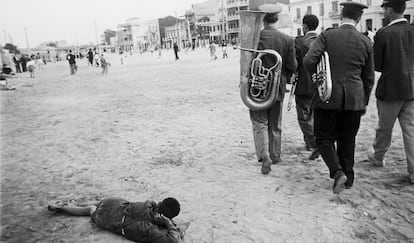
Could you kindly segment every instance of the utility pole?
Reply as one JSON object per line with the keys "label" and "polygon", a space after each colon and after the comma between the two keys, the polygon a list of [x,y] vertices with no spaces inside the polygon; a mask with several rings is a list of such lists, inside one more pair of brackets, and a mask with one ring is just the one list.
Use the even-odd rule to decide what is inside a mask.
{"label": "utility pole", "polygon": [[222,41],[225,41],[226,37],[225,28],[225,16],[224,9],[223,0],[221,0],[221,4],[222,20]]}
{"label": "utility pole", "polygon": [[5,41],[5,45],[8,41],[7,40],[7,36],[6,31],[7,30],[3,29],[3,33]]}
{"label": "utility pole", "polygon": [[98,36],[97,23],[95,18],[94,24],[95,28],[96,39],[96,43],[98,46],[98,50],[99,48],[99,41]]}
{"label": "utility pole", "polygon": [[175,10],[176,22],[177,38],[177,44],[180,48],[181,45],[180,40],[179,25],[179,20],[177,14],[177,13]]}
{"label": "utility pole", "polygon": [[26,42],[26,44],[29,54],[31,51],[29,44],[28,38],[27,31],[26,27],[24,27],[25,36]]}

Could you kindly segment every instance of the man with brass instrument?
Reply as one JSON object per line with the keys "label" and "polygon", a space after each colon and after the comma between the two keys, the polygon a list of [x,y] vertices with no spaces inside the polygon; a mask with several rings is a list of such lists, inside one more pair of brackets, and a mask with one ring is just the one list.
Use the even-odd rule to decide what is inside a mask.
{"label": "man with brass instrument", "polygon": [[330,177],[334,179],[333,190],[335,194],[339,193],[345,188],[351,188],[354,181],[354,170],[355,138],[359,128],[361,117],[365,112],[374,82],[374,67],[372,42],[362,34],[355,27],[361,18],[363,11],[368,6],[355,2],[348,1],[342,3],[341,17],[342,23],[340,27],[322,32],[314,42],[304,59],[304,66],[313,74],[322,54],[326,51],[329,56],[331,73],[332,87],[330,100],[326,102],[318,101],[315,106],[314,125],[317,147],[329,169]]}
{"label": "man with brass instrument", "polygon": [[311,76],[305,70],[303,63],[303,58],[308,51],[311,45],[318,35],[315,31],[319,23],[317,16],[309,14],[303,17],[303,27],[304,36],[297,37],[295,40],[295,45],[296,57],[298,64],[297,78],[295,92],[295,99],[298,122],[303,135],[307,150],[312,151],[312,153],[309,157],[310,161],[319,157],[319,152],[316,146],[316,139],[314,135],[313,106],[313,102],[315,91]]}
{"label": "man with brass instrument", "polygon": [[[250,118],[252,122],[256,153],[259,162],[262,162],[261,174],[268,174],[271,170],[271,164],[275,164],[281,161],[281,128],[283,100],[287,81],[298,66],[295,58],[294,43],[292,38],[276,29],[276,23],[282,8],[277,4],[266,4],[262,11],[266,12],[263,20],[264,24],[264,28],[260,33],[258,48],[256,49],[262,50],[269,49],[277,51],[281,55],[283,62],[281,71],[281,75],[279,91],[277,95],[277,101],[270,108],[263,110],[250,110]],[[263,66],[268,67],[272,65],[270,60],[267,60],[265,56],[263,59]]]}
{"label": "man with brass instrument", "polygon": [[385,19],[390,22],[387,26],[379,30],[374,39],[374,50],[375,70],[382,73],[377,85],[376,92],[378,115],[379,119],[373,146],[374,152],[368,156],[370,161],[375,165],[381,167],[385,166],[384,157],[386,152],[390,146],[391,142],[393,126],[398,116],[402,131],[410,183],[414,183],[414,26],[409,24],[403,15],[406,7],[405,0],[384,0],[382,5]]}

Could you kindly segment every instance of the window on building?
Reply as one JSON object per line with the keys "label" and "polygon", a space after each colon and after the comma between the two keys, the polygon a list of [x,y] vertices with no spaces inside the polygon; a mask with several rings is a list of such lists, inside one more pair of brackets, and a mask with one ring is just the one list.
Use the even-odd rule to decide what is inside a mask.
{"label": "window on building", "polygon": [[324,3],[320,3],[319,15],[322,16],[324,16]]}
{"label": "window on building", "polygon": [[298,9],[297,7],[296,12],[296,18],[299,19],[301,18],[301,13],[299,12],[301,12],[299,7]]}
{"label": "window on building", "polygon": [[312,6],[307,6],[307,10],[306,14],[312,14]]}
{"label": "window on building", "polygon": [[404,18],[406,18],[409,24],[411,21],[411,16],[409,15],[404,15]]}
{"label": "window on building", "polygon": [[371,30],[372,31],[373,30],[372,26],[373,22],[372,19],[366,19],[365,23],[366,21],[366,31]]}
{"label": "window on building", "polygon": [[332,3],[332,12],[337,12],[338,10],[338,3],[339,2],[335,1],[333,2]]}

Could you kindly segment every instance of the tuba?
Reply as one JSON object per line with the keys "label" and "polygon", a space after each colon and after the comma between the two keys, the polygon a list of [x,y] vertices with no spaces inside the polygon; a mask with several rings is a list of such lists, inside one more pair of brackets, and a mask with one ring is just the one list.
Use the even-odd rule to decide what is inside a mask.
{"label": "tuba", "polygon": [[[268,108],[276,102],[279,93],[282,61],[281,55],[276,51],[267,49],[265,50],[259,50],[253,49],[258,46],[260,29],[261,29],[264,12],[256,11],[240,11],[240,22],[241,30],[240,35],[242,47],[238,47],[241,51],[240,68],[241,66],[240,89],[241,98],[245,105],[251,110],[263,110]],[[268,67],[263,66],[263,60],[266,56],[266,60],[272,60],[270,66]]]}
{"label": "tuba", "polygon": [[317,68],[316,72],[312,76],[312,80],[315,85],[316,85],[319,97],[322,102],[328,103],[332,93],[332,83],[330,66],[329,57],[328,53],[325,51],[321,57],[321,61],[317,64]]}

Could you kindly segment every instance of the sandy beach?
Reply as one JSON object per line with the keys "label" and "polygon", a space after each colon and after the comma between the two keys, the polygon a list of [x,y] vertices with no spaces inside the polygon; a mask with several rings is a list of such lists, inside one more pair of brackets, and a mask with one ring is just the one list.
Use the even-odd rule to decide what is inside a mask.
{"label": "sandy beach", "polygon": [[127,242],[122,237],[100,229],[92,223],[88,217],[73,217],[53,214],[46,209],[47,203],[60,200],[92,201],[114,196],[136,201],[151,199],[158,201],[169,196],[179,198],[182,210],[176,222],[190,222],[184,242],[414,242],[414,186],[409,182],[400,126],[396,122],[391,148],[387,154],[385,168],[372,167],[367,160],[367,152],[371,149],[377,121],[377,111],[373,94],[357,138],[354,188],[337,195],[332,194],[332,183],[323,160],[307,161],[308,156],[297,121],[295,108],[287,112],[287,95],[284,103],[282,141],[282,163],[273,166],[269,175],[263,176],[255,155],[252,131],[247,108],[239,97],[239,51],[229,49],[229,59],[221,59],[210,61],[208,49],[199,49],[194,52],[180,52],[180,60],[175,62],[173,50],[165,51],[160,59],[156,53],[128,56],[121,66],[119,55],[111,55],[112,65],[107,76],[101,75],[101,68],[88,67],[86,59],[78,60],[78,74],[70,76],[68,62],[48,63],[32,80],[26,72],[8,81],[17,90],[1,92],[1,242]]}

